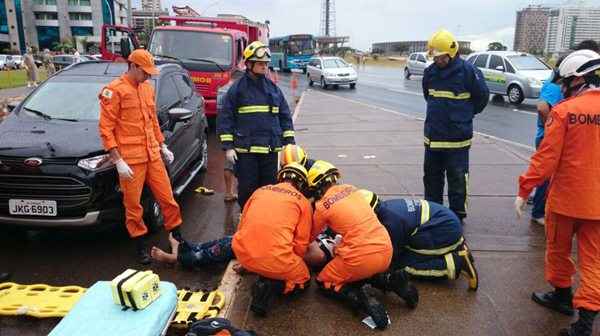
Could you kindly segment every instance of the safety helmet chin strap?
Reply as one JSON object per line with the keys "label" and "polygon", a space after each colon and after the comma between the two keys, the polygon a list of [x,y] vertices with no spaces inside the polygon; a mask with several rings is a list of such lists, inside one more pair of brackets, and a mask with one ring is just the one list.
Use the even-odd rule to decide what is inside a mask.
{"label": "safety helmet chin strap", "polygon": [[563,84],[564,84],[566,88],[564,94],[565,98],[573,97],[578,95],[588,88],[589,84],[586,80],[581,83],[573,86],[571,86],[571,84],[575,79],[580,77],[572,77],[563,80]]}

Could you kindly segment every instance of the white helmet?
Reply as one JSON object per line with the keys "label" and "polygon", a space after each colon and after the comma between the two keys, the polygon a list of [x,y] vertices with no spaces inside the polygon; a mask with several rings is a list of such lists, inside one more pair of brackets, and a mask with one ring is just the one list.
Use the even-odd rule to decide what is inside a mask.
{"label": "white helmet", "polygon": [[600,68],[600,54],[597,53],[591,50],[578,50],[568,55],[562,62],[559,67],[559,73],[561,78],[563,79],[571,77],[580,77],[585,75]]}

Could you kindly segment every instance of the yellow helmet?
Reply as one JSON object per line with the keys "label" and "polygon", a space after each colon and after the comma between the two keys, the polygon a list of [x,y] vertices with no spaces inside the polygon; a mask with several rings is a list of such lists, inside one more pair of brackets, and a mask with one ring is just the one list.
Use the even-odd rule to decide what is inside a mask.
{"label": "yellow helmet", "polygon": [[289,144],[291,145],[286,145],[283,149],[281,153],[281,159],[280,157],[281,166],[284,166],[288,164],[293,162],[297,162],[301,164],[301,165],[305,165],[307,161],[308,157],[307,157],[306,153],[302,147],[294,144]]}
{"label": "yellow helmet", "polygon": [[323,182],[327,181],[332,182],[336,182],[340,175],[339,170],[332,164],[326,161],[321,160],[317,160],[313,165],[308,172],[308,185],[312,188],[319,187]]}
{"label": "yellow helmet", "polygon": [[266,45],[259,41],[254,41],[248,45],[245,49],[243,54],[244,58],[244,61],[270,62],[271,58],[271,54],[269,49]]}
{"label": "yellow helmet", "polygon": [[428,53],[430,57],[434,57],[443,55],[448,54],[451,58],[455,57],[459,49],[459,45],[453,34],[446,30],[442,29],[433,34],[431,38],[429,39],[427,49],[428,47]]}
{"label": "yellow helmet", "polygon": [[304,166],[296,162],[293,162],[286,165],[280,169],[277,175],[277,181],[281,182],[285,180],[291,180],[297,183],[297,188],[303,188],[307,183],[307,176],[308,174]]}
{"label": "yellow helmet", "polygon": [[374,192],[364,189],[359,189],[358,192],[370,206],[373,210],[375,210],[379,202],[378,196]]}

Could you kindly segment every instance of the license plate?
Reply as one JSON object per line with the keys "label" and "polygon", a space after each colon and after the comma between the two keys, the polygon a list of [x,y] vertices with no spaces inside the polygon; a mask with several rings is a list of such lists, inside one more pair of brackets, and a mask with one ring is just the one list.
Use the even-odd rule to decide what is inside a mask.
{"label": "license plate", "polygon": [[56,201],[50,200],[36,200],[14,199],[9,199],[9,213],[12,215],[19,215],[42,216],[57,216],[57,205]]}

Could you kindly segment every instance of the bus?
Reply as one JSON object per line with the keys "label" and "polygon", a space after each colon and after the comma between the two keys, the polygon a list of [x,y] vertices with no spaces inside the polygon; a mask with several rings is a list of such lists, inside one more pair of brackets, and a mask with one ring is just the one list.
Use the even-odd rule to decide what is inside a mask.
{"label": "bus", "polygon": [[269,47],[271,51],[271,60],[270,69],[278,68],[281,71],[288,72],[294,69],[299,69],[306,73],[306,67],[310,59],[314,55],[316,45],[315,38],[309,34],[296,34],[273,38],[269,39]]}

